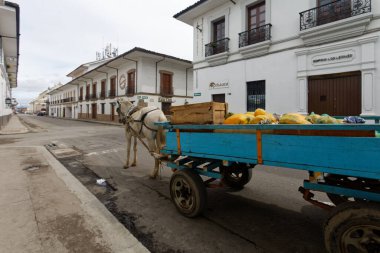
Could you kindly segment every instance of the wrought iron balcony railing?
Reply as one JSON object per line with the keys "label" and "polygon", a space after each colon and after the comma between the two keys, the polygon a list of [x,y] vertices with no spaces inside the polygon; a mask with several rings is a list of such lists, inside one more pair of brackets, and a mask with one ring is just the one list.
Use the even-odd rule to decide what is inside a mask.
{"label": "wrought iron balcony railing", "polygon": [[262,26],[240,33],[239,34],[239,48],[243,47],[261,42],[272,39],[271,38],[271,29],[272,25],[271,24],[267,24]]}
{"label": "wrought iron balcony railing", "polygon": [[314,8],[300,13],[300,29],[301,31],[321,25],[333,22],[347,18],[366,13],[371,12],[371,0],[338,0],[331,3]]}
{"label": "wrought iron balcony railing", "polygon": [[106,92],[104,91],[100,92],[99,91],[98,97],[101,99],[105,99],[106,97]]}
{"label": "wrought iron balcony railing", "polygon": [[86,94],[85,97],[86,102],[87,101],[90,100],[90,94]]}
{"label": "wrought iron balcony railing", "polygon": [[79,98],[79,101],[83,101],[83,96],[79,96],[78,100]]}
{"label": "wrought iron balcony railing", "polygon": [[97,95],[98,94],[95,93],[91,94],[91,98],[92,100],[96,100],[97,99]]}
{"label": "wrought iron balcony railing", "polygon": [[205,45],[205,55],[206,57],[221,53],[229,51],[229,38],[223,38],[225,39],[218,40]]}
{"label": "wrought iron balcony railing", "polygon": [[116,96],[116,94],[115,90],[109,90],[108,93],[108,97],[110,97],[111,98]]}

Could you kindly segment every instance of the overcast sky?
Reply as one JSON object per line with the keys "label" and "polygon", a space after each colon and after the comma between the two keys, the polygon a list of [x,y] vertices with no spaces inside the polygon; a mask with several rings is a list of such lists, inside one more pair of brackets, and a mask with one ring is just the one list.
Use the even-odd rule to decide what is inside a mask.
{"label": "overcast sky", "polygon": [[20,58],[18,78],[18,87],[13,90],[13,97],[17,98],[20,104],[25,105],[41,92],[59,82],[65,83],[69,80],[66,75],[81,64],[96,60],[96,52],[102,50],[107,42],[119,48],[119,55],[136,46],[185,59],[192,60],[192,28],[185,24],[173,18],[173,15],[196,2],[196,0],[9,0],[20,5],[20,17],[21,21],[20,34]]}

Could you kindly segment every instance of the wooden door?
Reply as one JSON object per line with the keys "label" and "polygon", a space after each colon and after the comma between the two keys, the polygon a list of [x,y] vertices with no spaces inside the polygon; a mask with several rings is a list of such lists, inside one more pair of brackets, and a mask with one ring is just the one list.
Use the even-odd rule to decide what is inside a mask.
{"label": "wooden door", "polygon": [[97,104],[95,103],[96,104],[92,104],[92,119],[96,119],[97,117]]}
{"label": "wooden door", "polygon": [[333,116],[347,116],[351,115],[356,116],[361,114],[361,96],[361,72],[349,72],[351,73],[346,73],[334,75],[328,75],[312,77],[309,78],[308,91],[308,112],[314,112],[318,114],[322,114],[326,113]]}
{"label": "wooden door", "polygon": [[111,104],[111,121],[114,121],[115,119],[115,106],[112,102]]}

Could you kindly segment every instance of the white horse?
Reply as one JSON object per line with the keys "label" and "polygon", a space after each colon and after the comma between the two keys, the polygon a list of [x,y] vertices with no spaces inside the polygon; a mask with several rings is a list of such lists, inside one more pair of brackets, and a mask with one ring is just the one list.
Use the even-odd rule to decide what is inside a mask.
{"label": "white horse", "polygon": [[151,106],[145,107],[136,106],[128,101],[118,101],[118,105],[117,111],[119,115],[119,121],[125,124],[125,129],[127,145],[127,153],[126,162],[124,166],[125,169],[129,168],[130,157],[130,153],[132,137],[134,138],[134,158],[131,166],[136,166],[137,162],[137,137],[141,140],[146,139],[148,144],[142,144],[148,148],[150,153],[154,156],[155,162],[155,166],[153,171],[150,175],[151,178],[157,178],[159,167],[159,151],[165,144],[165,133],[162,127],[160,127],[154,124],[156,122],[166,122],[167,119],[162,111],[156,107]]}

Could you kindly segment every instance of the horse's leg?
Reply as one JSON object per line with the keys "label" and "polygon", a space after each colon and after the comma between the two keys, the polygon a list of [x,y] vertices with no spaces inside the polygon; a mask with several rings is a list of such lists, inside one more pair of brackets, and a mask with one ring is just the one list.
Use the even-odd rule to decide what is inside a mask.
{"label": "horse's leg", "polygon": [[[147,138],[148,142],[149,151],[152,155],[155,152],[157,152],[156,142],[154,138]],[[150,178],[155,179],[157,177],[159,166],[159,160],[156,158],[154,158],[155,162],[155,166],[153,171],[150,175]]]}
{"label": "horse's leg", "polygon": [[134,151],[134,159],[132,164],[130,165],[133,167],[137,165],[137,138],[136,136],[132,137],[134,138],[134,145],[133,143],[134,147],[133,145],[134,149],[133,147]]}
{"label": "horse's leg", "polygon": [[127,153],[126,162],[124,166],[124,169],[128,169],[129,167],[130,154],[131,142],[132,136],[131,132],[126,129],[126,133],[127,149]]}

